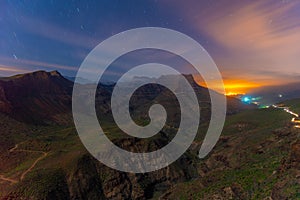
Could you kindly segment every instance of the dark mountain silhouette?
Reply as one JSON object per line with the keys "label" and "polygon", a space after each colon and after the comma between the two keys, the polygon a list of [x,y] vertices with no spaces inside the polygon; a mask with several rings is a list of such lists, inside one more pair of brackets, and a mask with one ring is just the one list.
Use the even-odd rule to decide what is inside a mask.
{"label": "dark mountain silhouette", "polygon": [[55,71],[48,72],[42,71],[36,71],[38,72],[29,73],[0,79],[0,111],[18,120],[33,123],[44,123],[48,122],[65,123],[68,118],[61,116],[68,113],[71,108],[71,96],[73,83],[62,76],[59,72]]}
{"label": "dark mountain silhouette", "polygon": [[[73,82],[65,78],[57,71],[45,72],[47,71],[37,71],[32,73],[22,74],[0,79],[0,112],[4,113],[20,121],[36,124],[48,124],[52,123],[61,124],[72,123],[71,110],[71,106]],[[165,102],[167,107],[169,103],[169,98],[172,98],[172,94],[165,88],[154,84],[149,84],[137,90],[131,100],[132,108],[133,111],[144,110],[145,105],[155,102]],[[114,85],[115,84],[107,85],[99,84],[97,92],[96,105],[98,111],[107,114],[110,109],[110,98]],[[210,107],[210,98],[207,88],[200,86],[196,83],[191,75],[187,75],[186,77],[196,92],[201,107],[208,108],[202,112],[205,120],[208,120]],[[251,106],[242,104],[239,100],[232,98],[227,98],[228,104],[228,113],[230,114],[238,112],[245,109],[252,108]],[[82,85],[82,91],[89,90],[90,84]],[[159,77],[162,78],[168,78],[171,80],[172,76],[168,77]],[[178,84],[178,88],[182,90],[179,83],[173,83]]]}

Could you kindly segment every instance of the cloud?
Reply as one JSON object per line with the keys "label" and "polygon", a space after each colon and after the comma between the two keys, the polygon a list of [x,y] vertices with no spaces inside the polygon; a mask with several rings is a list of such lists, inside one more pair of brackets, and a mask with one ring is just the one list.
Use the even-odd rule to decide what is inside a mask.
{"label": "cloud", "polygon": [[10,76],[11,74],[24,73],[29,72],[29,70],[26,70],[22,68],[23,69],[13,66],[0,64],[0,76],[4,77],[3,76],[7,77],[5,76]]}
{"label": "cloud", "polygon": [[50,22],[24,16],[22,17],[22,21],[20,24],[22,27],[22,29],[31,34],[32,34],[49,39],[63,43],[72,46],[76,46],[81,48],[90,49],[92,48],[100,42],[96,39],[90,36],[84,35],[86,34],[81,34],[75,31],[72,31],[68,29],[55,24],[50,23]]}
{"label": "cloud", "polygon": [[[216,43],[223,50],[213,55],[214,60],[219,64],[222,72],[232,78],[239,77],[243,77],[247,79],[267,82],[270,81],[282,81],[283,78],[288,78],[284,74],[291,74],[299,72],[300,58],[300,15],[299,11],[300,5],[300,1],[270,1],[233,1],[229,4],[228,1],[219,1],[210,5],[207,1],[204,6],[203,3],[183,4],[178,4],[172,5],[184,16],[190,26],[199,33],[206,36]],[[280,80],[271,72],[277,72],[283,75]],[[259,73],[268,71],[271,73]],[[285,79],[284,81],[289,81],[289,79]]]}
{"label": "cloud", "polygon": [[28,71],[23,69],[17,68],[13,66],[4,65],[0,64],[0,71],[5,72],[19,72],[17,73],[26,72]]}
{"label": "cloud", "polygon": [[[298,68],[300,49],[300,24],[299,16],[289,16],[289,12],[300,3],[295,1],[293,3],[271,6],[261,2],[259,2],[240,8],[233,17],[220,17],[217,21],[208,23],[205,30],[211,36],[221,44],[236,53],[241,52],[245,53],[244,57],[256,58],[252,62],[253,65],[262,66],[267,66],[270,68],[280,70],[295,70]],[[250,64],[247,58],[247,63],[242,63],[245,65]],[[284,16],[288,19],[283,20]]]}
{"label": "cloud", "polygon": [[33,70],[33,66],[39,69],[43,68],[53,70],[63,70],[72,71],[76,72],[79,68],[75,66],[70,66],[62,65],[54,63],[50,63],[33,60],[19,59],[14,59],[6,57],[0,57],[0,62],[1,62],[0,66],[0,70],[2,73],[2,75],[10,75],[13,73],[21,73],[28,72]]}
{"label": "cloud", "polygon": [[300,23],[299,18],[289,17],[289,21],[280,19],[288,14],[287,13],[300,3],[295,2],[287,4],[273,5],[264,1],[260,1],[242,6],[238,9],[234,10],[233,14],[229,15],[225,17],[222,15],[215,17],[211,20],[205,20],[199,23],[205,24],[203,31],[204,31],[222,44],[230,48],[243,48],[257,50],[266,49],[280,45],[285,44],[291,40],[294,41],[295,35],[299,36],[300,30]]}

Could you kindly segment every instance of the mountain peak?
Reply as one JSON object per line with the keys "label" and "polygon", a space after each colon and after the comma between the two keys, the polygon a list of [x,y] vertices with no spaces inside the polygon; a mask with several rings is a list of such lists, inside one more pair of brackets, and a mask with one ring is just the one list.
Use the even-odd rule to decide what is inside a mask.
{"label": "mountain peak", "polygon": [[52,71],[49,72],[51,76],[63,76],[56,70]]}
{"label": "mountain peak", "polygon": [[36,71],[31,73],[25,74],[23,75],[27,76],[25,75],[40,77],[46,77],[55,76],[62,77],[62,75],[56,70],[48,72],[43,70],[39,70],[41,71]]}
{"label": "mountain peak", "polygon": [[65,119],[56,119],[54,116],[58,113],[68,113],[70,110],[72,89],[73,83],[65,78],[57,71],[46,72],[41,70],[29,73],[16,75],[14,76],[5,78],[0,80],[0,111],[20,121],[23,121],[31,123],[46,123],[49,121],[53,121],[59,123]]}
{"label": "mountain peak", "polygon": [[39,71],[30,72],[28,73],[15,75],[10,77],[2,78],[1,80],[17,80],[26,78],[32,79],[30,78],[37,79],[48,79],[50,77],[63,77],[57,70],[48,72],[43,70],[39,70]]}

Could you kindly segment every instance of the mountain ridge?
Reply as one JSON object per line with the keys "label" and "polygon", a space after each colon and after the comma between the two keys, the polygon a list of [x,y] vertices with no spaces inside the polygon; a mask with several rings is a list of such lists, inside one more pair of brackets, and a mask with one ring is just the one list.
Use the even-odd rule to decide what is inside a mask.
{"label": "mountain ridge", "polygon": [[36,71],[36,72],[17,75],[0,79],[0,112],[4,113],[20,121],[43,123],[46,121],[51,121],[58,122],[58,120],[54,119],[54,115],[61,114],[71,109],[71,99],[70,95],[72,92],[73,83],[64,78],[58,71],[53,71],[49,72],[43,71]]}
{"label": "mountain ridge", "polygon": [[[34,72],[17,75],[0,79],[0,112],[4,113],[20,121],[40,124],[47,124],[51,123],[60,124],[72,123],[71,108],[73,85],[77,84],[67,79],[59,71],[52,71],[48,72],[40,70]],[[167,98],[171,95],[164,92],[167,90],[153,84],[149,84],[147,87],[143,86],[134,94],[138,94],[139,98],[132,97],[132,104],[139,103],[145,103],[145,100],[150,100],[148,94],[151,93],[153,97],[158,96],[168,104]],[[107,85],[99,83],[98,86],[96,98],[96,102],[100,103],[99,110],[107,112],[110,107],[110,97],[115,84]],[[202,86],[198,85],[191,75],[184,75],[193,88],[198,98],[199,102],[204,102],[206,103],[205,107],[210,107],[210,98],[208,93],[208,89]],[[230,114],[238,112],[241,110],[252,108],[251,106],[242,104],[239,100],[233,98],[227,97],[228,105],[228,113]],[[90,89],[89,84],[83,85],[80,84],[83,91]],[[159,79],[166,78],[172,82],[172,76],[164,76]],[[180,83],[174,82],[181,91]]]}

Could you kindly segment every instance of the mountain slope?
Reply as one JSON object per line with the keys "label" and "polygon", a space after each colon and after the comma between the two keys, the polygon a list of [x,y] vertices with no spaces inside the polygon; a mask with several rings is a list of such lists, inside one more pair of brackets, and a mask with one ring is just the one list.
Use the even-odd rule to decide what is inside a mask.
{"label": "mountain slope", "polygon": [[[49,124],[53,123],[58,124],[71,124],[71,105],[73,82],[66,79],[57,71],[47,72],[41,71],[31,73],[23,74],[0,79],[0,112],[4,113],[17,120],[29,123],[38,124]],[[163,101],[170,105],[169,100],[172,96],[167,90],[159,86],[151,84],[142,87],[134,94],[139,98],[132,97],[133,110],[138,110],[138,107],[144,108],[144,103],[158,100]],[[107,113],[110,109],[110,98],[114,85],[105,85],[99,84],[97,94],[96,105],[99,111]],[[198,98],[201,107],[206,107],[210,111],[210,100],[207,88],[202,87],[197,84],[191,76],[185,76],[194,89]],[[227,98],[228,104],[228,113],[230,114],[238,112],[242,110],[251,108],[251,106],[242,104],[239,100],[232,98]],[[204,110],[203,115],[207,121],[209,117],[209,111]],[[81,90],[89,90],[89,85],[82,85],[83,89]]]}
{"label": "mountain slope", "polygon": [[[0,148],[1,158],[3,162],[0,166],[0,198],[9,199],[88,199],[155,199],[168,189],[179,183],[193,180],[201,175],[197,155],[202,139],[197,139],[190,149],[175,162],[166,168],[151,173],[137,174],[123,173],[109,168],[101,164],[90,156],[80,141],[72,122],[71,111],[71,95],[73,83],[65,79],[57,72],[38,72],[0,79],[0,85],[3,91],[1,96],[2,106],[0,117],[4,123],[0,135],[6,145]],[[110,96],[114,85],[99,85],[96,100],[96,106],[98,113],[102,113],[105,121],[101,125],[113,143],[128,151],[147,152],[159,149],[170,141],[176,132],[176,127],[165,127],[156,137],[146,140],[129,137],[119,130],[109,117],[110,109]],[[156,102],[161,103],[168,108],[171,125],[177,124],[176,118],[180,113],[174,95],[163,87],[154,84],[144,86],[137,90],[131,100],[131,109],[134,119],[143,124],[147,119],[147,107]],[[201,109],[201,119],[204,124],[209,121],[210,111],[210,102],[207,88],[197,85],[192,77],[186,77],[195,89]],[[250,107],[242,104],[237,99],[229,99],[229,114],[235,114]],[[82,89],[89,91],[91,85],[82,85]],[[200,128],[198,135],[205,135],[205,129]]]}
{"label": "mountain slope", "polygon": [[[8,140],[12,142],[3,149],[1,153],[3,162],[1,166],[0,173],[3,177],[17,180],[20,175],[30,167],[33,162],[41,156],[40,154],[28,153],[24,154],[23,149],[47,152],[47,156],[38,162],[36,166],[27,174],[23,180],[15,184],[0,179],[0,198],[6,195],[6,199],[88,199],[155,199],[262,199],[271,197],[275,200],[288,199],[297,199],[299,189],[299,130],[290,125],[291,116],[282,110],[271,109],[249,110],[228,116],[225,125],[222,135],[217,145],[207,158],[200,160],[196,157],[202,139],[196,139],[187,152],[179,159],[168,167],[151,173],[139,174],[123,173],[109,168],[92,158],[81,144],[74,127],[40,126],[28,127],[24,124],[19,124],[17,129],[13,123],[6,122],[7,129],[0,135],[9,135],[10,131],[14,129],[14,134]],[[121,138],[114,137],[113,142],[125,149],[132,151],[140,149],[147,151],[152,151],[158,147],[141,139]],[[108,135],[119,134],[113,125],[106,123]],[[162,140],[168,139],[168,137],[162,137],[154,144],[160,145]],[[17,143],[19,151],[10,151]],[[21,137],[19,133],[24,131],[29,133]],[[201,129],[199,134],[203,134]]]}
{"label": "mountain slope", "polygon": [[53,122],[58,123],[65,123],[70,120],[70,117],[65,115],[70,112],[71,106],[71,95],[73,83],[64,78],[59,72],[55,71],[50,72],[40,71],[24,74],[0,79],[0,111],[20,121],[32,123],[49,123]]}
{"label": "mountain slope", "polygon": [[[288,199],[299,199],[300,195],[300,184],[299,179],[300,173],[299,162],[300,156],[298,151],[300,138],[299,137],[300,129],[294,128],[290,123],[292,116],[279,109],[269,109],[245,111],[238,114],[227,117],[225,126],[221,137],[217,145],[207,158],[201,161],[198,168],[200,175],[197,179],[183,183],[178,184],[161,196],[161,199],[264,199],[271,199],[275,200]],[[300,105],[300,100],[297,104]]]}

